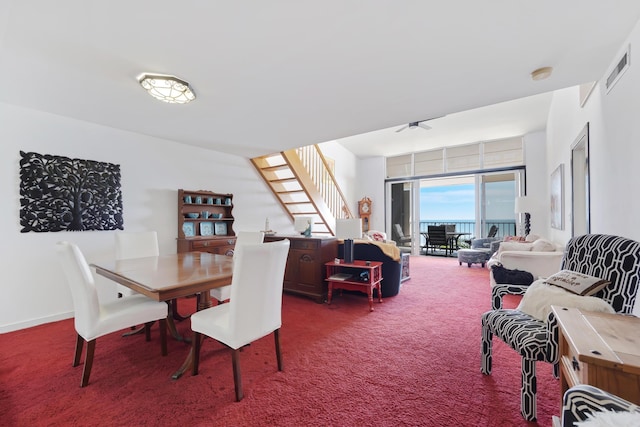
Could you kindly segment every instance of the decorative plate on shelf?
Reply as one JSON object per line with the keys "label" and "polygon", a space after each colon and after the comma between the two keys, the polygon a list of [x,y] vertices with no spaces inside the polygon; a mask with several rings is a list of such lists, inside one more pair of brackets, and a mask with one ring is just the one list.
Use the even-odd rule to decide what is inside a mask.
{"label": "decorative plate on shelf", "polygon": [[215,225],[215,234],[218,235],[227,235],[227,224],[223,222],[217,222],[213,225]]}
{"label": "decorative plate on shelf", "polygon": [[200,235],[203,236],[210,236],[214,235],[213,223],[211,222],[201,222],[199,228],[200,226]]}
{"label": "decorative plate on shelf", "polygon": [[185,237],[191,237],[195,236],[195,223],[193,222],[184,222],[182,227]]}

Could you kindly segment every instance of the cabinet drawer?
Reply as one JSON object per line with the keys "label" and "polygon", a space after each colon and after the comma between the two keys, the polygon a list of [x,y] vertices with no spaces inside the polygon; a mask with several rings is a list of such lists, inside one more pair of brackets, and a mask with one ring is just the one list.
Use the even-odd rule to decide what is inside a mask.
{"label": "cabinet drawer", "polygon": [[318,248],[320,243],[319,240],[306,240],[298,239],[296,240],[292,240],[290,244],[290,249],[291,249],[314,250]]}
{"label": "cabinet drawer", "polygon": [[218,239],[214,240],[197,240],[192,242],[192,246],[193,250],[205,250],[208,248],[215,248],[225,246],[233,246],[235,243],[235,239]]}

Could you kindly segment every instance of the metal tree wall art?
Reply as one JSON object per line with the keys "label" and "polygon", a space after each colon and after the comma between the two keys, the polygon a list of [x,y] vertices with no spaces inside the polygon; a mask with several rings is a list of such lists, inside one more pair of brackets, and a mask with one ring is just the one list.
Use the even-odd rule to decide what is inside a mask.
{"label": "metal tree wall art", "polygon": [[115,164],[50,155],[42,155],[37,153],[20,151],[20,187],[21,203],[20,216],[21,232],[50,232],[61,231],[108,230],[123,229],[122,201],[120,179],[120,166]]}

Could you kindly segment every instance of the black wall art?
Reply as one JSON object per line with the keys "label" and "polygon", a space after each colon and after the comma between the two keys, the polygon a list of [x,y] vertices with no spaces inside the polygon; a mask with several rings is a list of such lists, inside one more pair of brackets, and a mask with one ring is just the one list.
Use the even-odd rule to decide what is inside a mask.
{"label": "black wall art", "polygon": [[120,178],[120,165],[88,160],[75,159],[59,156],[20,151],[20,191],[21,199],[20,218],[21,232],[45,232],[123,229],[123,214]]}

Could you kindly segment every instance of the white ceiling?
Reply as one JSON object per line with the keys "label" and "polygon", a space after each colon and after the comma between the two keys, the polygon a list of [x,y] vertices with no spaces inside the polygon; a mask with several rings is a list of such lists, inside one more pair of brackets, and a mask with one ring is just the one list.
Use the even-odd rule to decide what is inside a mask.
{"label": "white ceiling", "polygon": [[[515,124],[523,118],[506,116],[516,108],[492,107],[496,122],[473,111],[466,117],[457,113],[599,79],[640,16],[639,0],[541,0],[534,2],[506,0],[477,1],[345,0],[302,1],[298,0],[172,1],[0,0],[0,101],[225,152],[250,156],[352,136],[439,116],[447,116],[430,123],[434,130],[413,129],[397,134],[391,131],[368,135],[384,144],[385,150],[370,141],[363,150],[364,135],[343,142],[359,155],[392,154],[407,150],[395,136],[422,150],[441,143],[444,139],[495,139],[494,133],[482,127],[490,123],[504,136],[519,129]],[[142,72],[170,73],[191,82],[198,99],[187,105],[169,105],[154,100],[138,86],[136,78]],[[459,117],[478,121],[481,127],[469,126],[464,136],[449,133]],[[529,72],[542,66],[555,67],[551,79],[533,82]],[[548,106],[548,96],[520,101]],[[535,124],[519,124],[533,130],[541,126],[538,117]],[[425,139],[414,139],[422,131]]]}

